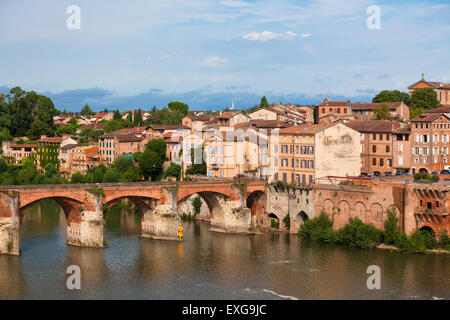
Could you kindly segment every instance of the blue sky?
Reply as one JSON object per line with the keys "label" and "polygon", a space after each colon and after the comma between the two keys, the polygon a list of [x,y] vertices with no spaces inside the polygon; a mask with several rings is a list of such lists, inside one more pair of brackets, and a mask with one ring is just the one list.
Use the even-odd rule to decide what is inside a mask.
{"label": "blue sky", "polygon": [[[443,0],[430,1],[322,0],[301,1],[223,0],[97,0],[93,1],[11,0],[0,0],[0,92],[16,86],[50,95],[59,109],[79,110],[86,102],[98,110],[105,107],[122,109],[160,107],[173,100],[181,100],[198,109],[227,107],[233,101],[239,109],[257,104],[262,95],[266,95],[270,102],[317,103],[325,97],[358,101],[369,101],[381,89],[397,89],[405,91],[407,86],[418,80],[423,72],[428,80],[450,82],[450,2]],[[81,10],[81,30],[68,30],[66,26],[68,5],[78,5]],[[372,4],[381,8],[381,30],[369,30],[366,25],[367,16],[366,10]]]}

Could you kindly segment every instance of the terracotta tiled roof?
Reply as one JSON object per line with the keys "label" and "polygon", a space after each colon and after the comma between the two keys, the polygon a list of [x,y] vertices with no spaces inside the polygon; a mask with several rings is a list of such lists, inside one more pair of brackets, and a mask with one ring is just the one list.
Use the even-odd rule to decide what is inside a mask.
{"label": "terracotta tiled roof", "polygon": [[431,83],[437,86],[437,87],[450,88],[450,83],[444,83],[440,82],[428,81]]}
{"label": "terracotta tiled roof", "polygon": [[102,118],[110,113],[97,113],[97,114],[91,117],[92,118]]}
{"label": "terracotta tiled roof", "polygon": [[394,133],[401,134],[410,134],[411,132],[411,126],[410,124],[404,127],[400,127],[400,128],[394,130]]}
{"label": "terracotta tiled roof", "polygon": [[183,125],[150,125],[149,127],[156,131],[172,130],[181,129],[190,129],[190,127]]}
{"label": "terracotta tiled roof", "polygon": [[293,126],[286,128],[284,128],[279,131],[280,135],[286,134],[307,135],[312,135],[325,129],[328,126],[321,124],[311,124],[313,125],[297,126]]}
{"label": "terracotta tiled roof", "polygon": [[87,124],[81,127],[80,129],[83,130],[89,128],[91,128],[95,130],[103,130],[106,124],[107,123],[90,123],[92,124]]}
{"label": "terracotta tiled roof", "polygon": [[330,101],[326,99],[325,98],[319,106],[350,106],[350,101]]}
{"label": "terracotta tiled roof", "polygon": [[413,122],[432,122],[441,117],[442,116],[446,117],[450,119],[449,117],[444,114],[446,113],[424,113],[415,118],[410,121]]}
{"label": "terracotta tiled roof", "polygon": [[444,105],[444,106],[432,109],[425,111],[425,113],[450,113],[450,105]]}
{"label": "terracotta tiled roof", "polygon": [[236,124],[235,126],[236,128],[241,127],[247,127],[266,128],[285,128],[291,126],[291,124],[286,122],[274,120],[259,120],[255,119],[257,120],[250,120],[249,122]]}
{"label": "terracotta tiled roof", "polygon": [[38,142],[51,143],[61,143],[63,141],[63,137],[47,137],[45,138],[39,139]]}
{"label": "terracotta tiled roof", "polygon": [[114,131],[114,133],[143,133],[146,129],[148,127],[141,126],[140,127],[126,128]]}
{"label": "terracotta tiled roof", "polygon": [[400,123],[388,120],[353,120],[345,123],[344,124],[353,129],[360,132],[384,132],[388,133],[400,127]]}
{"label": "terracotta tiled roof", "polygon": [[36,148],[37,145],[35,144],[12,144],[11,143],[10,148]]}
{"label": "terracotta tiled roof", "polygon": [[60,148],[64,150],[67,149],[71,149],[78,146],[76,145],[78,144],[66,144],[68,145],[64,145],[64,146]]}
{"label": "terracotta tiled roof", "polygon": [[112,133],[105,134],[99,137],[101,139],[112,139],[116,137],[117,138],[119,142],[139,142],[143,140],[143,138],[141,137],[139,137],[133,134],[129,134],[117,133],[112,132]]}
{"label": "terracotta tiled roof", "polygon": [[[359,103],[353,103],[352,106],[352,110],[372,110],[381,105],[383,103],[361,103],[357,102]],[[389,107],[390,110],[394,110],[400,106],[401,104],[401,102],[382,102],[385,104]]]}

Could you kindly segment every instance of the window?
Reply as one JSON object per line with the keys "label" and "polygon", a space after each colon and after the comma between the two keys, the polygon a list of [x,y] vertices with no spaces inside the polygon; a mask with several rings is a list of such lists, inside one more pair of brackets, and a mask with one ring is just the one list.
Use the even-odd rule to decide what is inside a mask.
{"label": "window", "polygon": [[372,147],[372,152],[375,153],[376,153],[376,147],[374,144]]}
{"label": "window", "polygon": [[398,156],[398,163],[399,165],[403,165],[403,156]]}
{"label": "window", "polygon": [[398,148],[399,152],[403,152],[403,144],[399,144]]}
{"label": "window", "polygon": [[373,140],[376,140],[376,134],[373,134]]}
{"label": "window", "polygon": [[390,152],[390,146],[387,145],[386,147],[386,151],[387,153]]}
{"label": "window", "polygon": [[376,158],[373,158],[373,162],[372,160],[373,164],[373,166],[376,166],[377,164]]}
{"label": "window", "polygon": [[283,173],[283,181],[286,182],[287,182],[287,174],[285,173]]}
{"label": "window", "polygon": [[380,167],[383,167],[384,165],[384,160],[382,157],[380,160]]}

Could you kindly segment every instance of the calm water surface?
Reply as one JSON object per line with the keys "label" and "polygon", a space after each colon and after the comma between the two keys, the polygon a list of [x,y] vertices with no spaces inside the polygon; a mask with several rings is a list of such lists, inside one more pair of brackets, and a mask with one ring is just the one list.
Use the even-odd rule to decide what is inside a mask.
{"label": "calm water surface", "polygon": [[[42,201],[28,212],[21,227],[22,256],[0,256],[0,299],[240,299],[450,299],[450,257],[443,256],[400,254],[377,250],[368,251],[324,244],[285,234],[237,235],[210,232],[208,223],[202,222],[183,223],[185,238],[183,243],[143,239],[139,238],[140,218],[131,210],[115,209],[107,215],[105,225],[105,238],[109,243],[106,249],[79,248],[66,245],[66,223],[64,215],[58,205],[50,201]],[[66,286],[66,267],[74,264],[80,266],[82,274],[81,290],[68,290]],[[377,265],[382,269],[381,290],[368,290],[366,286],[366,268],[370,265]]]}

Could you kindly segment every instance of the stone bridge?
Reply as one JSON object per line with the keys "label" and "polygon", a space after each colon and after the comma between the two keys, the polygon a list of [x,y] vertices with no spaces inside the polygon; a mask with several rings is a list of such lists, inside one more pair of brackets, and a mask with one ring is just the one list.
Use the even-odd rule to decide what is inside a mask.
{"label": "stone bridge", "polygon": [[211,229],[215,231],[238,232],[248,232],[252,225],[258,220],[257,215],[264,215],[266,185],[264,181],[248,180],[225,180],[220,181],[180,182],[155,182],[96,184],[41,185],[23,186],[0,186],[0,253],[16,255],[20,254],[20,240],[19,232],[23,217],[31,206],[42,199],[53,199],[63,208],[67,223],[67,244],[83,247],[103,247],[104,205],[111,206],[123,199],[128,199],[137,207],[141,217],[141,237],[156,239],[178,240],[177,229],[181,222],[177,210],[178,205],[186,201],[195,194],[199,195],[207,205],[210,213]]}

